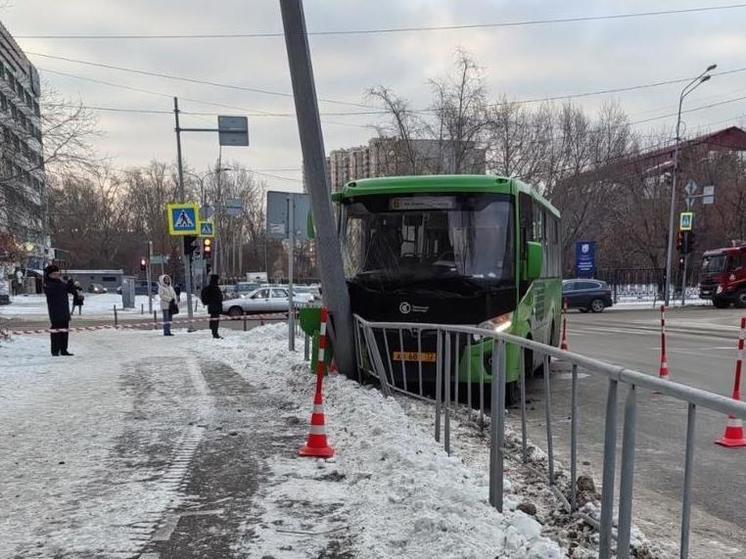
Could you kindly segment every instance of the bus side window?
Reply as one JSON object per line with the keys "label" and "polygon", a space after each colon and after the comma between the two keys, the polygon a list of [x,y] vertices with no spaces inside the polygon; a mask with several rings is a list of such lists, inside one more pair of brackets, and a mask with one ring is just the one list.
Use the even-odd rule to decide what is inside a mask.
{"label": "bus side window", "polygon": [[525,266],[527,255],[527,241],[534,241],[533,234],[533,201],[531,197],[524,193],[519,193],[519,197],[518,201],[519,207],[520,238],[519,242],[520,252],[520,260],[517,264],[517,272],[520,279],[519,286],[519,296],[522,297],[526,292],[530,283],[525,280]]}

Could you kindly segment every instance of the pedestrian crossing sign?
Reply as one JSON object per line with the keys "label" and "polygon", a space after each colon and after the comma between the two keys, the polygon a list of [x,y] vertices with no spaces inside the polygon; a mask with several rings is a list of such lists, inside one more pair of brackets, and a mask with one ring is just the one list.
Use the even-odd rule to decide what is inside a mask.
{"label": "pedestrian crossing sign", "polygon": [[211,221],[199,221],[199,237],[206,238],[212,238],[215,236],[214,231],[214,223]]}
{"label": "pedestrian crossing sign", "polygon": [[693,224],[693,212],[681,212],[680,217],[680,231],[691,231]]}
{"label": "pedestrian crossing sign", "polygon": [[184,236],[191,235],[196,236],[198,233],[198,216],[199,208],[197,204],[193,203],[176,203],[172,204],[167,204],[167,216],[168,220],[169,234],[173,236]]}

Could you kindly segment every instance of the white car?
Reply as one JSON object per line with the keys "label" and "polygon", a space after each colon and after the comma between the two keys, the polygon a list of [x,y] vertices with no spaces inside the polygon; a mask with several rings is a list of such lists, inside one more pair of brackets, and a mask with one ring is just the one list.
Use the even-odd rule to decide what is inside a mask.
{"label": "white car", "polygon": [[[223,313],[233,317],[241,316],[244,314],[258,314],[265,313],[284,312],[288,310],[288,292],[286,288],[272,287],[263,287],[252,292],[244,296],[223,301]],[[303,304],[312,302],[313,298],[308,294],[294,293],[293,300],[295,305]]]}

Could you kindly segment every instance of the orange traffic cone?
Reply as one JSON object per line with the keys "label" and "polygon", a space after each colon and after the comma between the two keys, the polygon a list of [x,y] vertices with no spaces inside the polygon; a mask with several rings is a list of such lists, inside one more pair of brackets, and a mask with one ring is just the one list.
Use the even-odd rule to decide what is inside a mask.
{"label": "orange traffic cone", "polygon": [[661,360],[659,372],[659,377],[663,379],[669,379],[669,372],[667,359],[666,342],[665,319],[665,306],[661,305],[660,309],[661,315]]}
{"label": "orange traffic cone", "polygon": [[566,299],[564,300],[563,311],[562,333],[560,349],[568,352],[567,333],[567,303]]}
{"label": "orange traffic cone", "polygon": [[[742,447],[746,446],[746,440],[743,429],[742,420],[731,415],[729,415],[723,437],[716,441],[717,444],[727,447]],[[742,317],[739,337],[737,358],[736,362],[734,384],[732,398],[740,402],[740,384],[743,358],[744,354],[744,332],[746,329],[746,317]]]}
{"label": "orange traffic cone", "polygon": [[327,309],[321,308],[321,323],[320,328],[318,357],[316,370],[317,374],[316,390],[314,398],[314,405],[311,417],[310,431],[306,443],[299,451],[299,456],[310,457],[329,458],[334,455],[334,449],[328,445],[325,428],[325,418],[323,406],[323,380],[326,368],[324,357],[324,352],[327,343],[326,332],[326,324],[328,317]]}

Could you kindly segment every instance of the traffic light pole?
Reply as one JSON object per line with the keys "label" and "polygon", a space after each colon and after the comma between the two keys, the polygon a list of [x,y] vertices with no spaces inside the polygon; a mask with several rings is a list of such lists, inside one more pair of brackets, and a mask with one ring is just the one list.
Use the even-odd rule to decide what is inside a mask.
{"label": "traffic light pole", "polygon": [[147,241],[147,262],[146,271],[147,291],[149,304],[148,309],[149,314],[152,314],[153,309],[152,292],[151,279],[152,275],[151,269],[152,247],[152,241]]}
{"label": "traffic light pole", "polygon": [[[185,190],[184,186],[181,141],[180,135],[182,130],[180,127],[179,118],[178,98],[174,97],[175,128],[177,144],[178,186],[178,197],[180,202],[185,202]],[[191,258],[191,254],[187,254],[186,248],[182,242],[182,254],[185,271],[185,280],[186,298],[188,309],[188,332],[192,332],[193,317],[192,298]]]}
{"label": "traffic light pole", "polygon": [[280,0],[284,32],[304,165],[315,228],[324,303],[330,312],[336,334],[334,349],[335,359],[340,371],[351,377],[357,371],[353,336],[354,326],[344,271],[340,245],[336,230],[331,203],[329,182],[325,164],[326,160],[304,14],[301,0]]}

